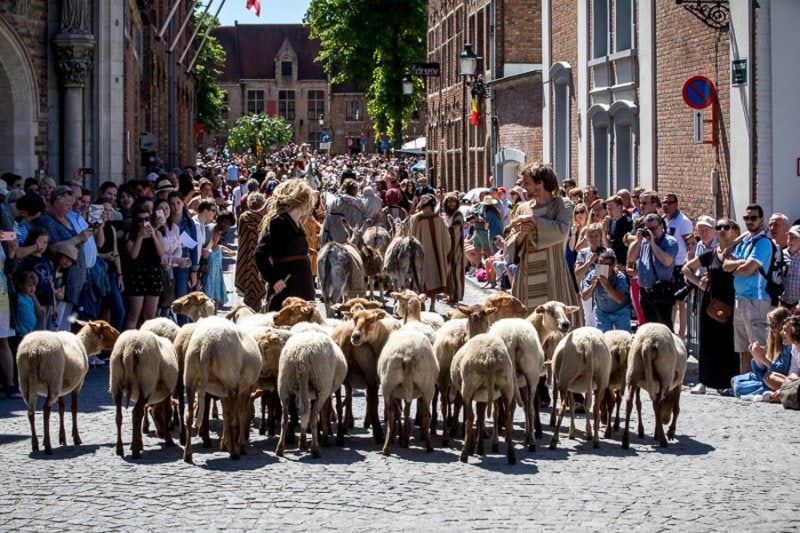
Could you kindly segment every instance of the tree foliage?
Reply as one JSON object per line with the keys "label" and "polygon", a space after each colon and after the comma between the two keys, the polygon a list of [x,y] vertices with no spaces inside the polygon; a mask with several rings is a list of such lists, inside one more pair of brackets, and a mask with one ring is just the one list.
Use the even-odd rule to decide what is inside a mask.
{"label": "tree foliage", "polygon": [[236,153],[243,153],[251,149],[253,154],[259,154],[260,150],[279,149],[289,143],[293,138],[293,127],[281,116],[271,117],[263,113],[242,116],[230,130],[227,145],[230,151]]}
{"label": "tree foliage", "polygon": [[[197,122],[204,125],[207,131],[221,131],[225,125],[221,115],[226,109],[225,96],[226,92],[217,85],[222,72],[218,69],[225,65],[226,55],[223,47],[213,35],[209,35],[203,47],[200,51],[196,65],[196,71],[199,79],[197,97]],[[203,21],[195,39],[195,46],[199,46],[209,26],[212,25],[212,31],[219,26],[219,21],[210,13]],[[194,15],[197,24],[202,14],[200,10],[201,6],[199,3]]]}
{"label": "tree foliage", "polygon": [[415,94],[410,96],[403,95],[401,81],[413,62],[423,62],[426,56],[427,2],[423,0],[312,0],[304,21],[311,27],[311,36],[320,40],[321,49],[318,61],[323,62],[334,83],[351,83],[366,92],[368,112],[375,125],[375,135],[388,134],[396,145],[402,142],[402,131],[408,123],[422,89],[422,83],[416,83]]}

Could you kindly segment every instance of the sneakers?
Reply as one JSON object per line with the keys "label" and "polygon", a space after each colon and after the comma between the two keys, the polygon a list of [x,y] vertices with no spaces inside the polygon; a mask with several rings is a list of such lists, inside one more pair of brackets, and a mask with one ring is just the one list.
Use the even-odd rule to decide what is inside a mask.
{"label": "sneakers", "polygon": [[733,389],[731,388],[727,388],[723,389],[718,389],[717,391],[721,396],[730,397],[734,397]]}
{"label": "sneakers", "polygon": [[92,367],[99,367],[107,365],[105,361],[100,359],[96,356],[90,356],[89,359],[89,366]]}
{"label": "sneakers", "polygon": [[693,387],[690,391],[691,394],[706,394],[706,388],[704,384],[700,383],[699,383]]}
{"label": "sneakers", "polygon": [[761,398],[761,402],[772,402],[773,391],[766,391],[762,394]]}

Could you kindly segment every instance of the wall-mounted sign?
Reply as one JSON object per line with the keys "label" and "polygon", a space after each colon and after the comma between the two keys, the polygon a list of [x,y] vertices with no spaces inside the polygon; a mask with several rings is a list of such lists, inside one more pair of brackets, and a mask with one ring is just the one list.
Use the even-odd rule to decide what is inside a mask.
{"label": "wall-mounted sign", "polygon": [[738,59],[732,60],[731,67],[731,84],[734,86],[744,85],[747,84],[747,59]]}
{"label": "wall-mounted sign", "polygon": [[686,81],[682,90],[682,95],[685,102],[691,108],[700,110],[708,107],[712,105],[716,98],[716,92],[713,82],[704,76],[694,76]]}
{"label": "wall-mounted sign", "polygon": [[415,76],[426,77],[440,77],[440,63],[411,63],[411,75]]}

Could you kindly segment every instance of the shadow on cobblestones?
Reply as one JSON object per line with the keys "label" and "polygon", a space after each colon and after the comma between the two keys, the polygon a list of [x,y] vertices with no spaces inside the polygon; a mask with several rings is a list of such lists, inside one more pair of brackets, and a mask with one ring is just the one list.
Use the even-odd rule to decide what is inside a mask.
{"label": "shadow on cobblestones", "polygon": [[20,441],[26,440],[30,440],[30,435],[14,434],[0,434],[0,446]]}
{"label": "shadow on cobblestones", "polygon": [[[83,444],[78,446],[70,445],[65,446],[56,444],[58,437],[56,431],[53,443],[53,455],[46,455],[41,447],[39,452],[29,452],[28,457],[37,461],[65,461],[79,457],[92,455],[104,446],[95,444]],[[42,446],[41,436],[40,434],[40,446]],[[51,439],[54,437],[51,433]]]}

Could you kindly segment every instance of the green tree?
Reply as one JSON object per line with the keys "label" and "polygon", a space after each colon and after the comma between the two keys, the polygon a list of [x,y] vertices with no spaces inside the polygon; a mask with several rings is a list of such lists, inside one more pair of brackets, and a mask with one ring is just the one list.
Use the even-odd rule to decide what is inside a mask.
{"label": "green tree", "polygon": [[[226,92],[217,85],[222,72],[218,69],[225,65],[226,55],[224,49],[213,35],[209,35],[198,56],[196,71],[199,79],[197,97],[197,122],[204,125],[207,131],[221,131],[225,125],[221,115],[227,108],[225,101]],[[219,21],[210,13],[203,21],[195,39],[195,46],[199,46],[209,26],[212,25],[212,31],[219,26]],[[195,23],[199,22],[202,13],[199,4],[195,14]]]}
{"label": "green tree", "polygon": [[421,81],[416,84],[414,95],[408,96],[402,94],[401,80],[410,68],[410,63],[424,61],[426,56],[427,2],[422,0],[312,0],[304,21],[311,27],[311,36],[320,40],[321,50],[317,60],[323,62],[334,83],[352,82],[366,93],[368,111],[375,125],[375,136],[388,132],[395,146],[401,143],[403,129],[408,123],[422,89]]}
{"label": "green tree", "polygon": [[293,139],[293,127],[281,116],[271,117],[263,113],[242,116],[230,130],[227,145],[230,151],[236,153],[243,153],[249,150],[258,155],[260,151],[276,149],[280,149]]}

